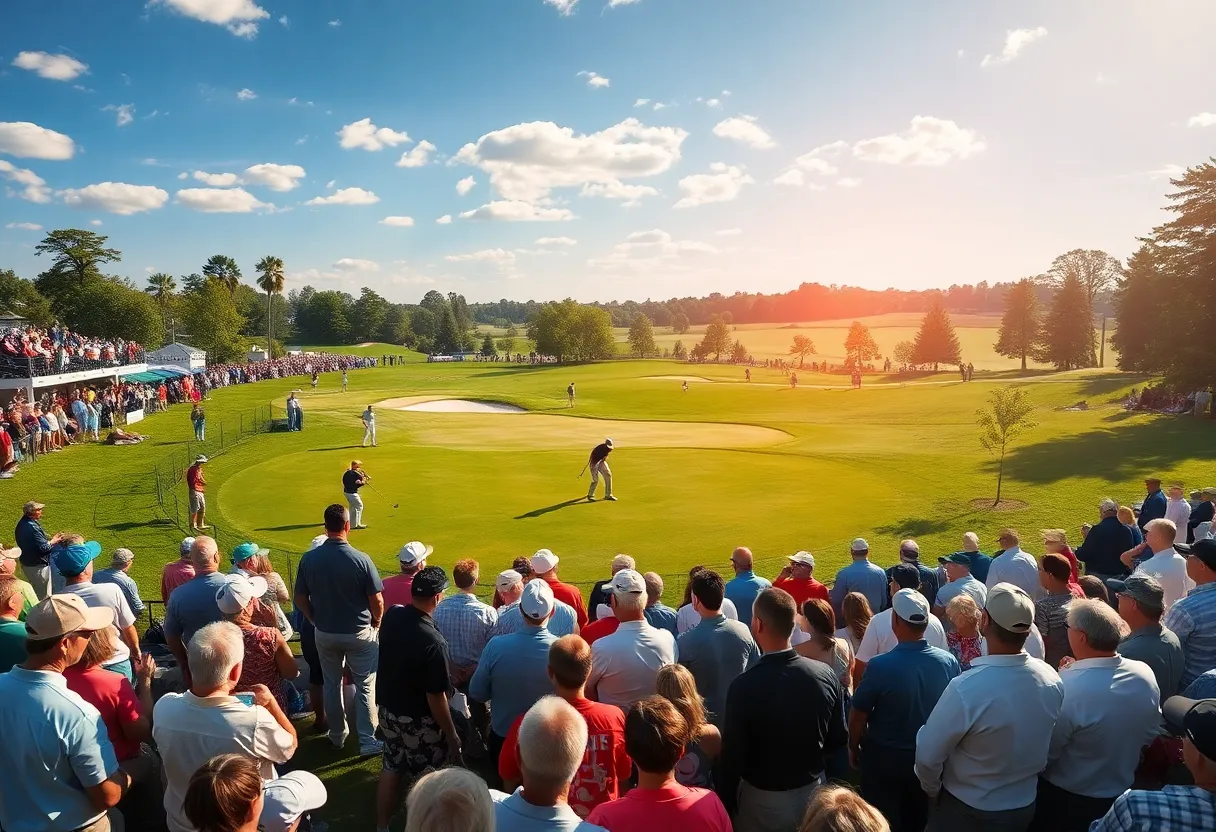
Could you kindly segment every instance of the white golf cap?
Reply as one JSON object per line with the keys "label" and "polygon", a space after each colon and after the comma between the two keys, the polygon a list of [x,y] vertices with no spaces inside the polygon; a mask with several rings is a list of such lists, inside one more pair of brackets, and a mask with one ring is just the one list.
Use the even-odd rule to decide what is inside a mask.
{"label": "white golf cap", "polygon": [[812,554],[806,551],[800,551],[787,557],[790,562],[805,565],[814,568],[815,564],[815,560]]}
{"label": "white golf cap", "polygon": [[495,582],[495,588],[501,592],[509,589],[523,580],[522,575],[517,571],[513,569],[508,569],[499,573]]}
{"label": "white golf cap", "polygon": [[405,565],[412,565],[424,562],[433,552],[433,547],[425,545],[418,541],[410,541],[401,548],[398,554],[398,558],[399,562]]}
{"label": "white golf cap", "polygon": [[528,560],[531,567],[536,574],[543,574],[551,571],[559,564],[559,557],[547,549],[540,549]]}
{"label": "white golf cap", "polygon": [[927,598],[916,589],[901,589],[893,596],[892,605],[895,612],[902,620],[915,625],[925,624],[929,621],[930,607]]}
{"label": "white golf cap", "polygon": [[321,780],[314,774],[298,769],[266,784],[263,788],[264,805],[259,820],[259,828],[268,832],[286,832],[305,813],[321,808],[327,802],[327,791]]}
{"label": "white golf cap", "polygon": [[327,534],[320,534],[313,538],[310,544],[310,549],[314,549],[320,546],[325,543],[328,538]]}
{"label": "white golf cap", "polygon": [[606,438],[604,444],[609,448],[613,448],[614,444],[612,439],[610,438]]}
{"label": "white golf cap", "polygon": [[245,609],[251,601],[266,594],[268,587],[267,581],[260,576],[247,577],[240,574],[226,575],[226,583],[216,591],[216,602],[221,612],[227,615],[234,615]]}
{"label": "white golf cap", "polygon": [[851,552],[869,552],[869,543],[863,538],[860,537],[853,540],[850,547]]}
{"label": "white golf cap", "polygon": [[610,583],[611,590],[615,595],[638,594],[646,591],[645,581],[642,575],[633,569],[623,569],[614,575]]}
{"label": "white golf cap", "polygon": [[181,555],[185,555],[189,553],[195,541],[195,537],[186,537],[180,542],[179,551]]}
{"label": "white golf cap", "polygon": [[196,464],[206,463],[209,461],[207,456],[200,454],[195,459]]}
{"label": "white golf cap", "polygon": [[533,580],[525,584],[520,602],[522,614],[535,620],[546,618],[554,610],[556,603],[553,592],[548,583],[542,580]]}

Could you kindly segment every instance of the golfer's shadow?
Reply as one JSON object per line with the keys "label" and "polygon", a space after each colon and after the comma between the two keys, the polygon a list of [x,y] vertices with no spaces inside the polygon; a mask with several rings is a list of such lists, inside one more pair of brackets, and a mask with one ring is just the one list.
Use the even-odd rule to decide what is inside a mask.
{"label": "golfer's shadow", "polygon": [[535,518],[568,507],[581,504],[590,504],[585,497],[581,497],[568,500],[549,506],[537,509],[532,511],[515,517],[516,520]]}

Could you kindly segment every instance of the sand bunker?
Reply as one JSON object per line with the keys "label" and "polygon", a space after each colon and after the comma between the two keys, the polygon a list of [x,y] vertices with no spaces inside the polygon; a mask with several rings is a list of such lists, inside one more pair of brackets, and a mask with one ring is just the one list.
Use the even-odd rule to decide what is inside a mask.
{"label": "sand bunker", "polygon": [[523,408],[502,402],[465,400],[459,399],[438,399],[425,402],[420,402],[397,408],[404,411],[438,413],[481,413],[504,414],[520,414],[528,412]]}
{"label": "sand bunker", "polygon": [[650,380],[681,381],[686,381],[690,383],[714,383],[714,380],[708,378],[696,376],[668,375],[662,375],[658,376],[648,376],[643,378]]}

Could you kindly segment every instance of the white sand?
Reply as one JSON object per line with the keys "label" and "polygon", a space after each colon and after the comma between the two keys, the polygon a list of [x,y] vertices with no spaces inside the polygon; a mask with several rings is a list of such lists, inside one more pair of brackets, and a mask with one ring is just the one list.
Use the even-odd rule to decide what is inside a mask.
{"label": "white sand", "polygon": [[678,381],[686,381],[690,383],[714,383],[714,380],[708,378],[696,376],[666,375],[648,376],[643,378],[653,380]]}
{"label": "white sand", "polygon": [[404,411],[441,413],[474,413],[519,414],[526,413],[526,410],[517,406],[500,402],[476,401],[457,399],[440,399],[411,404],[397,409]]}

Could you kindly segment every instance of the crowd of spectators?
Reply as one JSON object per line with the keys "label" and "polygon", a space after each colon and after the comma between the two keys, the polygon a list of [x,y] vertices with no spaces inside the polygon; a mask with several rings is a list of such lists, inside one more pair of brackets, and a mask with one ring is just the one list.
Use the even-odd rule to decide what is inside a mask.
{"label": "crowd of spectators", "polygon": [[27,504],[14,547],[0,558],[0,761],[7,773],[0,822],[5,830],[163,829],[179,832],[290,830],[327,799],[321,780],[294,765],[305,686],[318,724],[339,753],[355,733],[357,755],[381,759],[374,829],[387,830],[405,798],[406,830],[610,832],[885,832],[1213,830],[1216,826],[1216,540],[1209,531],[1216,488],[1203,489],[1194,505],[1150,478],[1139,516],[1124,525],[1110,500],[1074,552],[1063,529],[1043,529],[1039,556],[1026,551],[1016,529],[1002,530],[990,555],[969,531],[959,550],[925,561],[915,540],[901,541],[895,565],[882,569],[861,537],[849,546],[850,563],[825,584],[810,552],[794,553],[772,581],[758,575],[751,551],[741,546],[718,569],[694,566],[680,607],[665,606],[663,578],[619,554],[585,601],[579,588],[560,579],[561,558],[545,548],[494,575],[492,604],[479,600],[480,564],[464,558],[448,572],[429,563],[433,547],[411,540],[399,552],[400,574],[382,580],[370,557],[351,545],[349,510],[336,504],[324,510],[325,529],[300,560],[293,588],[307,682],[288,647],[287,588],[256,543],[241,544],[224,558],[211,537],[188,538],[162,575],[165,638],[182,676],[181,692],[151,696],[155,663],[132,640],[138,590],[125,574],[134,554],[117,549],[107,570],[93,570],[101,547],[69,532],[46,538],[39,503]]}
{"label": "crowd of spectators", "polygon": [[9,377],[23,377],[38,376],[84,369],[119,366],[143,361],[144,349],[138,343],[116,339],[107,339],[75,333],[57,323],[46,329],[30,326],[14,326],[0,330],[0,372]]}

